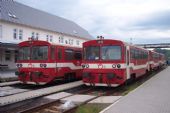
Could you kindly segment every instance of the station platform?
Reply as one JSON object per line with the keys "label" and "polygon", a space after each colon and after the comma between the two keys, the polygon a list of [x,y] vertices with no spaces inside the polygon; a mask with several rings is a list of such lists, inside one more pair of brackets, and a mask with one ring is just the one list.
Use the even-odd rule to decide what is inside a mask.
{"label": "station platform", "polygon": [[15,75],[15,71],[0,71],[0,78],[9,78],[18,77]]}
{"label": "station platform", "polygon": [[99,113],[170,113],[170,67],[168,67],[150,79],[133,91],[127,95],[121,98],[116,102],[111,105]]}

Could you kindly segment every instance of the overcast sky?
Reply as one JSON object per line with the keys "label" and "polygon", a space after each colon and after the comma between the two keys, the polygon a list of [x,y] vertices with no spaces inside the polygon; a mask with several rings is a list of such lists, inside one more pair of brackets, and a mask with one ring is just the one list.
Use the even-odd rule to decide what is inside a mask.
{"label": "overcast sky", "polygon": [[114,0],[14,0],[24,4],[25,4],[34,8],[42,10],[50,13],[73,21],[78,24],[89,32],[93,36],[96,38],[96,36],[101,35],[105,37],[105,38],[118,39],[128,42],[132,39],[132,43],[159,43],[170,42],[170,0]]}

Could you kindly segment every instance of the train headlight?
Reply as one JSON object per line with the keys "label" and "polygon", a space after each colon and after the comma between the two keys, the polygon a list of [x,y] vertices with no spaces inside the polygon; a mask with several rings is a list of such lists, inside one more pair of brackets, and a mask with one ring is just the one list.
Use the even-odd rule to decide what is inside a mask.
{"label": "train headlight", "polygon": [[82,68],[89,68],[89,65],[87,64],[82,64]]}
{"label": "train headlight", "polygon": [[89,65],[87,64],[84,66],[87,68],[89,68]]}
{"label": "train headlight", "polygon": [[23,67],[22,66],[22,64],[19,63],[15,65],[18,67],[19,68]]}
{"label": "train headlight", "polygon": [[40,64],[41,69],[42,68],[46,68],[47,66],[47,64]]}
{"label": "train headlight", "polygon": [[113,63],[112,68],[116,68],[116,65],[114,64]]}
{"label": "train headlight", "polygon": [[82,68],[85,68],[85,64],[82,64]]}
{"label": "train headlight", "polygon": [[117,64],[117,68],[121,68],[121,65],[119,64]]}

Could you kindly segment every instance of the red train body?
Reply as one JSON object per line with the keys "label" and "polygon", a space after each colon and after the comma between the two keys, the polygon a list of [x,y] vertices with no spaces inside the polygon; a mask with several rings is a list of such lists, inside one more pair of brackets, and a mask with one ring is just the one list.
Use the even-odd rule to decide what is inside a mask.
{"label": "red train body", "polygon": [[[114,87],[124,83],[128,80],[131,80],[136,78],[144,74],[149,71],[157,68],[161,66],[165,63],[164,55],[154,52],[132,45],[123,42],[118,40],[112,40],[106,39],[100,38],[102,39],[88,41],[83,43],[83,59],[82,63],[83,71],[83,81],[86,85],[99,86],[112,86]],[[155,54],[158,55],[158,58],[152,57],[150,56]]]}
{"label": "red train body", "polygon": [[30,41],[26,41],[19,43],[19,58],[16,65],[18,67],[18,71],[15,73],[17,74],[20,81],[26,84],[39,84],[41,85],[46,84],[53,81],[57,79],[62,79],[66,80],[75,79],[80,79],[82,76],[81,62],[82,54],[82,50],[81,48],[69,47],[59,45],[55,45],[45,41],[31,40]]}

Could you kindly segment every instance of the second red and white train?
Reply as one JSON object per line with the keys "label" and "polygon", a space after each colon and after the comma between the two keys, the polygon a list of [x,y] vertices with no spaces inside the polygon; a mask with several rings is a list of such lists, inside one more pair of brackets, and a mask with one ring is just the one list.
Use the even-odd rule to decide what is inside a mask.
{"label": "second red and white train", "polygon": [[132,45],[126,43],[118,40],[114,40],[104,39],[102,37],[97,40],[91,40],[83,43],[83,60],[82,57],[82,48],[63,46],[49,43],[45,41],[33,40],[26,41],[19,43],[19,58],[17,62],[18,71],[16,73],[20,81],[26,84],[36,84],[40,85],[46,84],[52,82],[57,79],[69,80],[74,79],[79,79],[83,78],[83,82],[87,85],[98,86],[112,86],[114,87],[124,83],[129,80],[131,80],[143,75],[148,72],[157,69],[161,67],[165,64],[165,56],[162,54]]}
{"label": "second red and white train", "polygon": [[134,45],[128,44],[119,40],[113,40],[105,39],[101,37],[97,40],[93,40],[83,43],[83,59],[82,63],[83,71],[83,81],[86,85],[97,86],[110,86],[114,87],[122,84],[129,80],[132,80],[141,76],[147,73],[147,72],[155,70],[161,67],[166,63],[164,55],[159,53],[142,48]]}

